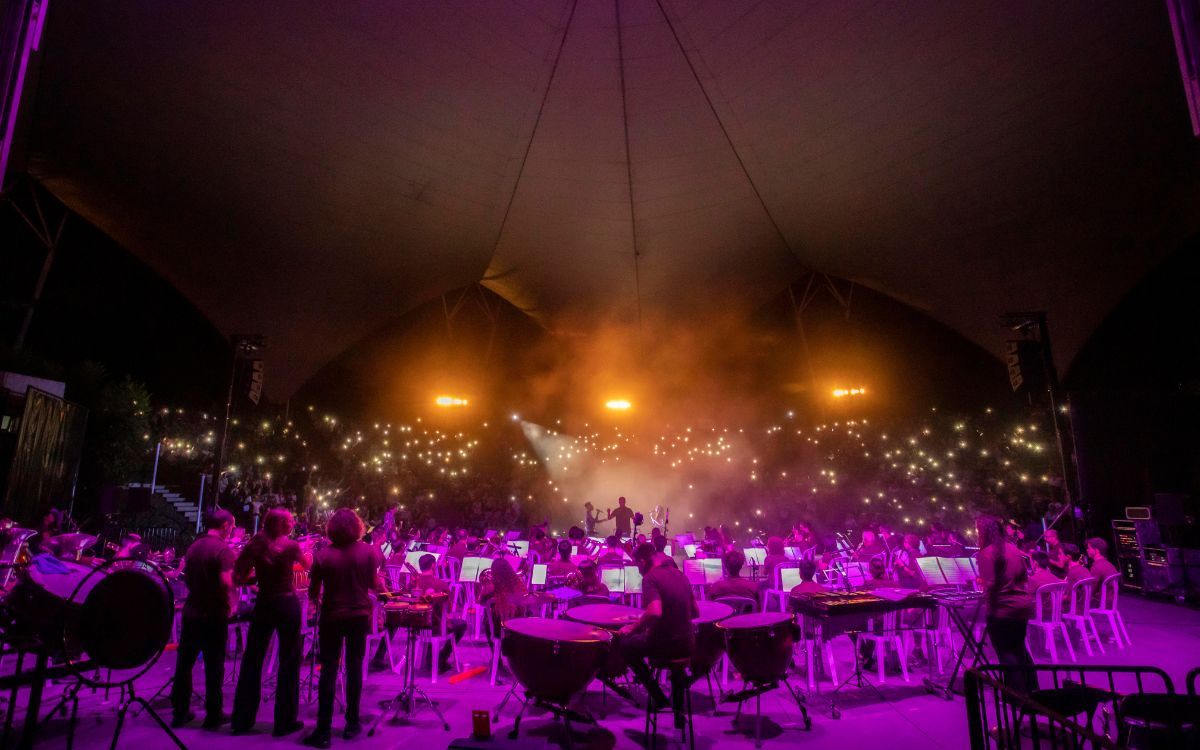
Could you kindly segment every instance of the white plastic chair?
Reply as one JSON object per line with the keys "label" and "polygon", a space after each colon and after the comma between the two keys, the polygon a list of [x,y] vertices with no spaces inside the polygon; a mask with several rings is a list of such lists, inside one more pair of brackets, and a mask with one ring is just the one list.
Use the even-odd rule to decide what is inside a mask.
{"label": "white plastic chair", "polygon": [[1118,648],[1122,649],[1131,643],[1128,633],[1118,608],[1118,599],[1120,583],[1120,573],[1114,573],[1100,581],[1099,590],[1100,596],[1098,606],[1091,608],[1087,615],[1093,619],[1093,628],[1095,628],[1094,617],[1101,616],[1106,618]]}
{"label": "white plastic chair", "polygon": [[769,610],[769,603],[773,598],[778,604],[778,611],[783,612],[788,612],[788,600],[790,596],[790,591],[782,589],[782,569],[791,568],[798,568],[798,564],[779,564],[773,570],[773,577],[772,588],[764,593],[763,606],[764,611]]}
{"label": "white plastic chair", "polygon": [[816,669],[817,650],[821,652],[825,659],[825,664],[833,685],[839,684],[837,676],[836,663],[831,642],[825,639],[821,622],[817,620],[809,622],[802,615],[798,615],[800,635],[798,645],[803,648],[805,655],[808,685],[810,691],[815,691],[817,686]]}
{"label": "white plastic chair", "polygon": [[1075,626],[1079,633],[1087,655],[1092,656],[1091,640],[1094,639],[1099,650],[1103,655],[1104,649],[1102,645],[1094,622],[1090,617],[1092,594],[1097,582],[1096,578],[1085,578],[1077,581],[1071,586],[1067,602],[1067,609],[1063,614],[1063,620]]}
{"label": "white plastic chair", "polygon": [[1046,649],[1053,664],[1059,663],[1056,641],[1056,635],[1061,634],[1073,663],[1076,659],[1071,640],[1065,625],[1062,620],[1062,602],[1067,589],[1066,581],[1042,585],[1034,593],[1036,607],[1034,620],[1030,621],[1029,626],[1041,630]]}
{"label": "white plastic chair", "polygon": [[887,648],[891,647],[896,651],[900,664],[902,676],[905,682],[910,681],[907,665],[907,654],[900,634],[899,623],[899,610],[883,614],[881,627],[877,630],[873,627],[878,618],[872,618],[867,631],[861,634],[860,639],[874,643],[878,682],[885,683],[885,660]]}
{"label": "white plastic chair", "polygon": [[390,669],[394,673],[398,673],[403,660],[403,655],[396,652],[393,641],[385,626],[384,617],[384,610],[377,600],[375,601],[370,619],[370,628],[366,641],[366,657],[363,664],[364,680],[367,676],[367,669],[376,650],[381,644],[387,656]]}

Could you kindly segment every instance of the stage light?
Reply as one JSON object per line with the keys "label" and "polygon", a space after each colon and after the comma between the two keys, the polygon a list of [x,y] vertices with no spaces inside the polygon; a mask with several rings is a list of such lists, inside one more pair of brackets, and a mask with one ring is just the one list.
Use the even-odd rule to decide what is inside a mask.
{"label": "stage light", "polygon": [[862,387],[856,388],[837,388],[832,391],[832,396],[835,398],[840,398],[866,395],[866,389]]}
{"label": "stage light", "polygon": [[632,406],[630,401],[623,399],[613,399],[605,402],[605,407],[610,410],[615,410],[620,411],[629,410]]}
{"label": "stage light", "polygon": [[434,402],[437,406],[445,408],[460,407],[468,406],[468,400],[461,397],[445,395],[441,395],[436,397]]}

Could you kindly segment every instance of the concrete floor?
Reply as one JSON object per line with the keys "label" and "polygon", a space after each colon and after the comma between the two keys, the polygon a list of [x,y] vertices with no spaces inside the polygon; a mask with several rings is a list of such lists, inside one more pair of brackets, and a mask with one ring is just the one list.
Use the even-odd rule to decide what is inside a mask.
{"label": "concrete floor", "polygon": [[[811,748],[959,749],[966,747],[966,712],[961,696],[948,701],[929,694],[921,687],[921,675],[913,673],[911,683],[904,683],[899,675],[889,676],[881,698],[869,688],[842,693],[840,720],[829,717],[826,683],[821,694],[808,696],[812,730],[799,730],[800,714],[784,690],[775,691],[762,697],[764,748],[800,742]],[[1128,597],[1121,603],[1133,644],[1123,651],[1109,645],[1107,655],[1079,656],[1080,663],[1157,665],[1166,670],[1182,693],[1186,671],[1200,664],[1200,612],[1192,608]],[[485,674],[453,685],[443,681],[431,686],[427,676],[418,683],[443,710],[452,728],[445,732],[428,709],[423,707],[411,723],[385,723],[375,737],[341,741],[341,717],[335,714],[335,747],[439,749],[471,733],[471,710],[493,711],[509,688],[489,685]],[[600,728],[577,734],[576,747],[645,748],[642,710],[609,695],[603,712],[598,683],[594,683],[581,703],[598,717]],[[280,740],[270,737],[271,702],[264,700],[256,735],[234,738],[227,733],[185,728],[178,733],[189,748],[208,750],[295,748],[315,720],[315,703],[302,703],[301,714],[306,731]],[[723,705],[715,715],[703,681],[694,691],[696,748],[753,748],[754,720],[745,718],[736,726],[732,723],[733,705]],[[485,747],[543,747],[558,739],[559,727],[548,714],[530,709],[521,725],[521,744],[504,742],[517,708],[511,700],[492,732],[497,738]],[[117,702],[84,692],[75,747],[98,748],[110,745]],[[380,702],[390,699],[402,687],[398,674],[372,673],[366,683],[363,703],[364,721],[369,722],[380,712]],[[128,721],[119,746],[130,748],[166,748],[170,743],[147,715],[138,716]],[[150,695],[171,676],[173,657],[170,653],[138,682],[139,694]],[[66,721],[54,718],[41,731],[37,747],[65,747]],[[467,665],[487,664],[488,653],[482,644],[467,644],[459,651]],[[659,735],[666,745],[678,747],[678,735],[670,730],[670,717],[664,714]],[[839,671],[851,663],[849,647],[843,643],[838,646]],[[43,705],[53,705],[58,687],[52,687]],[[154,704],[169,719],[169,708],[162,699]],[[232,686],[226,689],[226,711],[232,702]],[[805,686],[798,675],[794,684]]]}

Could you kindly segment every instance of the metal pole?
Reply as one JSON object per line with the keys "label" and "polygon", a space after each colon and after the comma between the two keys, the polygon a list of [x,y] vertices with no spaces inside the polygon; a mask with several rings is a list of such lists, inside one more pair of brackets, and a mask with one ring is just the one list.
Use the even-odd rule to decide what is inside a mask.
{"label": "metal pole", "polygon": [[152,499],[155,492],[158,468],[161,452],[162,440],[160,439],[156,444],[156,449],[151,481],[150,486],[150,495]]}
{"label": "metal pole", "polygon": [[198,505],[195,534],[199,534],[202,524],[205,489],[207,474],[202,472],[200,475],[200,487],[198,499]]}

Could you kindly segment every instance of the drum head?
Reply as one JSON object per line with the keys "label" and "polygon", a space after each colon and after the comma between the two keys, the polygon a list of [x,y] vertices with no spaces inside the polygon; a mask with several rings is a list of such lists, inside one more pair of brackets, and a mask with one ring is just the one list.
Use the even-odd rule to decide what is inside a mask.
{"label": "drum head", "polygon": [[78,614],[78,622],[68,626],[68,637],[73,637],[96,666],[116,670],[137,668],[156,658],[169,641],[173,616],[171,597],[160,580],[131,568],[111,571],[96,582],[87,593]]}
{"label": "drum head", "polygon": [[787,613],[770,612],[739,615],[723,620],[716,625],[720,628],[730,630],[753,629],[775,626],[792,621],[792,615]]}
{"label": "drum head", "polygon": [[694,624],[709,624],[724,620],[733,614],[733,609],[728,605],[721,602],[704,600],[696,602],[700,614],[692,620]]}
{"label": "drum head", "polygon": [[[52,561],[53,566],[62,572],[43,572],[36,563],[28,567],[28,574],[31,580],[51,594],[65,601],[71,598],[76,589],[96,568],[79,562],[56,559]],[[85,592],[81,591],[76,600],[81,601]],[[94,578],[88,584],[92,584],[99,579]]]}
{"label": "drum head", "polygon": [[590,604],[571,608],[566,611],[565,616],[572,620],[581,623],[610,628],[618,628],[637,621],[642,615],[643,611],[638,608],[611,604]]}
{"label": "drum head", "polygon": [[613,637],[608,631],[586,624],[557,619],[528,617],[526,618],[514,618],[505,622],[504,627],[517,634],[549,641],[562,642],[609,642]]}

